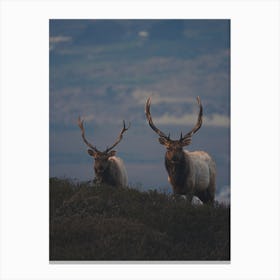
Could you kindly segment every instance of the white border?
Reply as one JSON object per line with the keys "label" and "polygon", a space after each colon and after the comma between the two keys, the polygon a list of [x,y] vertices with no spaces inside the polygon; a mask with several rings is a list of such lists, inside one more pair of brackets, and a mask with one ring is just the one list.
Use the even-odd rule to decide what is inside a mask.
{"label": "white border", "polygon": [[[0,279],[150,279],[279,279],[279,235],[279,101],[279,1],[102,1],[20,1],[1,1],[1,191],[0,195],[1,219],[1,238]],[[155,265],[151,264],[107,265],[102,264],[82,265],[59,265],[49,264],[48,254],[48,23],[48,18],[222,18],[231,19],[231,51],[232,65],[231,110],[232,156],[231,160],[232,238],[231,264],[199,264]]]}

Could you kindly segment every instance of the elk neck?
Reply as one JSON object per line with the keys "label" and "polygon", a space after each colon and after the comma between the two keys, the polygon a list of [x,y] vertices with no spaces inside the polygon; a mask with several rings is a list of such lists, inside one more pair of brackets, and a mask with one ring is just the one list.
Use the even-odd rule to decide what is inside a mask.
{"label": "elk neck", "polygon": [[176,152],[176,155],[169,155],[167,150],[165,157],[165,166],[172,184],[174,186],[181,186],[183,187],[185,185],[186,179],[189,175],[190,169],[190,159],[188,155],[183,151],[185,150],[180,150],[182,151]]}

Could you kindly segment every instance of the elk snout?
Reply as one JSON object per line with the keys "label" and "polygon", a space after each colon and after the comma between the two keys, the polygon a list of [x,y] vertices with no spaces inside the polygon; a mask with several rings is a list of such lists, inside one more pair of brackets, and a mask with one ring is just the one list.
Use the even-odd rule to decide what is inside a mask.
{"label": "elk snout", "polygon": [[175,163],[180,161],[181,159],[181,155],[178,153],[174,153],[174,151],[167,151],[166,154],[166,156],[168,160]]}
{"label": "elk snout", "polygon": [[95,166],[94,168],[95,174],[100,174],[104,173],[105,169],[105,166],[96,166],[98,167]]}

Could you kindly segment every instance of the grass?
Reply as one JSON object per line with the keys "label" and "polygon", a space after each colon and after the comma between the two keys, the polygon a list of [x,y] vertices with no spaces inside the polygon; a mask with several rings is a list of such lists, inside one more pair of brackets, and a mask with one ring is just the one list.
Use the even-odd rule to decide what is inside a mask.
{"label": "grass", "polygon": [[86,183],[74,183],[66,179],[50,178],[50,260],[108,260],[123,261],[127,260],[142,261],[156,260],[160,261],[167,260],[178,260],[182,261],[187,260],[201,261],[212,260],[230,260],[230,208],[219,204],[212,206],[207,205],[199,206],[193,206],[181,198],[174,200],[173,196],[155,191],[141,191],[131,188],[115,189],[111,187],[98,185],[90,186]]}

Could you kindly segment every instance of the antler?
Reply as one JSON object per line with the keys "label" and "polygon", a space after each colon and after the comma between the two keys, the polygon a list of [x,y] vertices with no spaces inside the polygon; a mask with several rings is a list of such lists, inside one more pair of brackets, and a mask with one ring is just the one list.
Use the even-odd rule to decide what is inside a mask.
{"label": "antler", "polygon": [[[145,109],[146,117],[147,119],[151,128],[160,136],[160,140],[161,144],[168,145],[172,142],[174,142],[175,141],[170,139],[170,133],[168,136],[160,130],[155,126],[152,120],[152,119],[150,111],[151,100],[150,96],[147,100],[146,105],[146,111]],[[179,141],[183,147],[191,143],[191,138],[194,133],[198,130],[199,130],[202,124],[202,120],[203,110],[199,96],[198,95],[197,100],[198,104],[200,108],[198,117],[197,122],[193,129],[183,136],[181,132],[181,135]]]}
{"label": "antler", "polygon": [[78,125],[80,128],[82,132],[82,137],[87,146],[89,147],[96,152],[99,152],[96,147],[95,147],[86,140],[85,135],[85,131],[83,123],[84,121],[83,119],[82,121],[79,115],[78,121]]}
{"label": "antler", "polygon": [[123,127],[115,143],[110,147],[105,150],[105,154],[106,153],[108,152],[115,147],[122,139],[123,135],[124,132],[128,130],[131,124],[129,123],[128,127],[126,127],[125,122],[123,119]]}
{"label": "antler", "polygon": [[179,141],[182,142],[186,141],[186,139],[189,139],[189,143],[190,143],[192,135],[197,131],[199,130],[202,124],[203,109],[202,106],[199,95],[198,97],[197,95],[197,101],[200,109],[199,110],[198,118],[196,124],[193,128],[193,129],[183,136],[182,137],[182,133]]}
{"label": "antler", "polygon": [[170,140],[170,137],[168,136],[156,127],[153,122],[152,119],[150,111],[151,99],[151,97],[149,97],[146,102],[145,112],[146,116],[146,117],[151,128],[161,137],[167,140]]}

